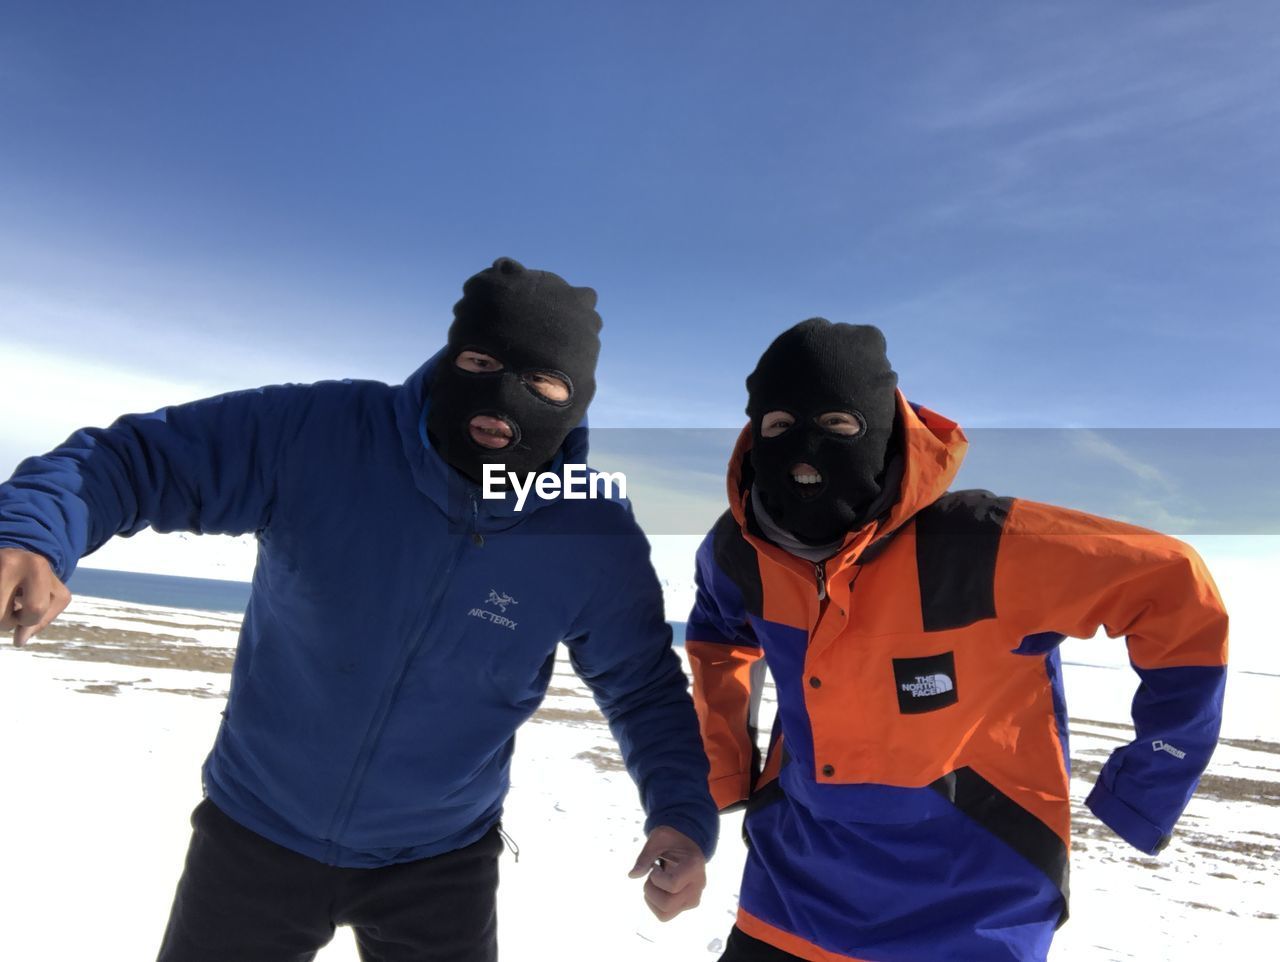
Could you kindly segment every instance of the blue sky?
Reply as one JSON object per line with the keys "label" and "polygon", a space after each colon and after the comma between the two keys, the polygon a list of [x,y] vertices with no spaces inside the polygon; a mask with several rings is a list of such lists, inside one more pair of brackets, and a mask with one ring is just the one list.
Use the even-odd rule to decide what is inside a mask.
{"label": "blue sky", "polygon": [[1081,2],[500,2],[460,3],[7,3],[0,15],[0,351],[18,368],[20,418],[0,426],[0,469],[82,420],[108,420],[121,404],[169,401],[255,383],[350,376],[399,381],[440,344],[463,278],[503,254],[598,288],[606,327],[594,423],[620,427],[726,427],[742,423],[743,376],[776,332],[811,314],[882,325],[905,391],[971,427],[1278,427],[1280,251],[1280,6],[1265,0],[1143,3]]}

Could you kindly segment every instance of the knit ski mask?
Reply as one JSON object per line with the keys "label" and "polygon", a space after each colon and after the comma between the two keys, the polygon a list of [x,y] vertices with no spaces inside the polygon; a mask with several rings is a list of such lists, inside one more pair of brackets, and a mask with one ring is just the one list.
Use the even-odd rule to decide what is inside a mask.
{"label": "knit ski mask", "polygon": [[[897,376],[888,363],[884,335],[874,326],[834,323],[819,317],[797,324],[777,337],[760,359],[747,384],[753,443],[750,453],[755,485],[772,520],[805,542],[816,545],[830,544],[867,520],[863,514],[880,493],[895,419]],[[833,411],[852,414],[863,428],[853,437],[841,436],[817,424],[817,418]],[[773,411],[785,411],[795,419],[793,425],[775,438],[762,436],[763,418]],[[803,483],[795,479],[793,468],[802,463],[817,469],[818,483]]]}
{"label": "knit ski mask", "polygon": [[[503,258],[466,281],[448,335],[448,347],[432,380],[427,425],[435,445],[449,464],[479,483],[486,463],[505,465],[505,470],[523,475],[543,469],[552,461],[569,432],[581,422],[595,391],[594,376],[602,322],[595,310],[596,294],[591,288],[571,286],[555,273],[527,269],[514,260]],[[505,446],[496,449],[483,446],[474,436],[477,416],[501,420],[510,436]],[[539,374],[549,374],[569,385],[569,399],[555,402],[538,393],[530,379]],[[502,366],[500,370],[473,372],[460,369],[455,362],[463,351],[476,351],[496,359]]]}

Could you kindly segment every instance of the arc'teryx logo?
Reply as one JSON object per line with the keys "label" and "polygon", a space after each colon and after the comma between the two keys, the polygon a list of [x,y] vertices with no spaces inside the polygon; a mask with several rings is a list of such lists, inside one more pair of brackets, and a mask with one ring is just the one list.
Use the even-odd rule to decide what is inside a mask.
{"label": "arc'teryx logo", "polygon": [[500,592],[491,588],[485,604],[498,609],[504,614],[499,614],[487,608],[474,607],[468,612],[469,616],[481,619],[509,630],[515,630],[519,623],[505,616],[508,606],[519,603],[512,596],[504,592]]}
{"label": "arc'teryx logo", "polygon": [[499,608],[501,612],[506,613],[508,604],[519,604],[514,598],[505,592],[500,593],[495,589],[491,589],[485,603]]}

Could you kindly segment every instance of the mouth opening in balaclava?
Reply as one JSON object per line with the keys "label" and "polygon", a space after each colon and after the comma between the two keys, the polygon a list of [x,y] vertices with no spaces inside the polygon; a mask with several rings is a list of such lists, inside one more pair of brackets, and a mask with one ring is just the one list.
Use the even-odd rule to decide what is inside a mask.
{"label": "mouth opening in balaclava", "polygon": [[[571,430],[581,422],[595,391],[594,373],[599,351],[600,315],[595,311],[596,293],[591,288],[571,286],[555,273],[527,269],[515,261],[504,257],[466,281],[448,335],[448,345],[431,382],[427,426],[433,444],[449,464],[474,481],[481,481],[485,464],[502,465],[504,471],[524,475],[548,467]],[[458,366],[459,356],[477,354],[497,363],[467,370]]]}
{"label": "mouth opening in balaclava", "polygon": [[[895,419],[897,376],[888,363],[884,335],[874,326],[837,323],[813,317],[780,334],[765,352],[747,381],[753,441],[750,456],[755,488],[773,521],[809,545],[827,545],[867,522],[868,508],[880,500]],[[773,412],[785,412],[792,424],[773,438],[762,434],[765,417]],[[841,422],[858,424],[856,435],[840,434],[819,421],[829,414],[843,415]]]}

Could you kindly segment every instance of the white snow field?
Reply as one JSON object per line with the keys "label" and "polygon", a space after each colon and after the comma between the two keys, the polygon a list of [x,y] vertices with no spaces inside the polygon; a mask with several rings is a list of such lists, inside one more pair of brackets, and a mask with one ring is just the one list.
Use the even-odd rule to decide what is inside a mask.
{"label": "white snow field", "polygon": [[[0,647],[0,764],[7,775],[0,799],[4,870],[0,874],[0,959],[135,961],[154,958],[187,842],[189,811],[200,798],[199,772],[225,697],[239,617],[77,597],[62,619],[27,650]],[[1072,919],[1058,935],[1052,960],[1191,960],[1271,957],[1280,934],[1280,678],[1267,655],[1233,669],[1223,743],[1170,848],[1159,858],[1146,858],[1110,834],[1080,804],[1108,751],[1129,737],[1127,711],[1136,679],[1125,665],[1119,641],[1068,641],[1066,678],[1073,725],[1076,811]],[[503,855],[499,934],[504,960],[714,960],[734,918],[736,885],[744,855],[738,817],[726,818],[703,906],[664,926],[650,916],[628,871],[641,843],[641,814],[607,729],[583,687],[562,660],[544,708],[520,733],[505,826],[520,848],[519,860]],[[346,962],[357,959],[350,933],[341,930],[319,959]]]}

